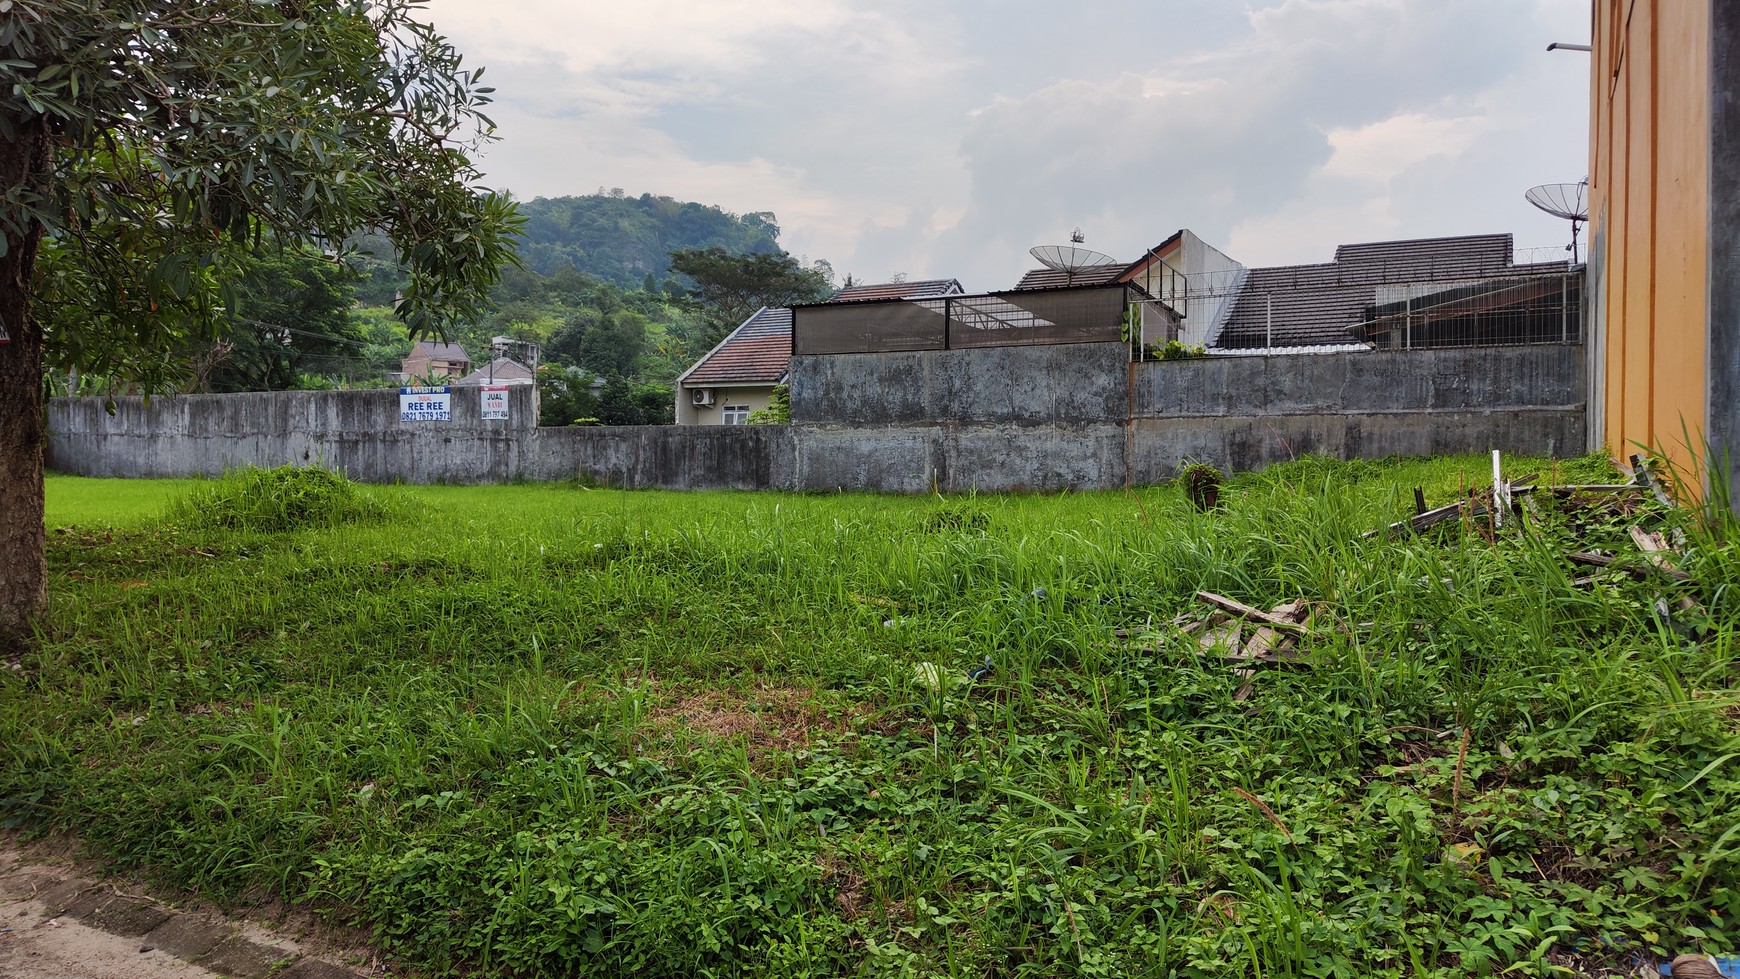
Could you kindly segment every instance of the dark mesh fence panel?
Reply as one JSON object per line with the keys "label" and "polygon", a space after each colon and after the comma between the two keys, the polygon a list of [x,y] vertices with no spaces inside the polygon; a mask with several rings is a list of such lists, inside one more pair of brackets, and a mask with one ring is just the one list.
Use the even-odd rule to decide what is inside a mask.
{"label": "dark mesh fence panel", "polygon": [[1126,288],[1114,287],[1016,291],[993,294],[879,302],[846,302],[797,307],[794,311],[794,351],[797,355],[942,349],[946,347],[969,347],[1119,341],[1126,304]]}
{"label": "dark mesh fence panel", "polygon": [[904,351],[942,349],[945,345],[945,299],[926,299],[885,302],[854,302],[796,308],[794,312],[794,352],[799,355],[861,352]]}
{"label": "dark mesh fence panel", "polygon": [[980,296],[954,297],[950,303],[950,347],[971,347],[1069,343],[1120,340],[1126,290],[1117,288],[1044,291],[1019,291]]}

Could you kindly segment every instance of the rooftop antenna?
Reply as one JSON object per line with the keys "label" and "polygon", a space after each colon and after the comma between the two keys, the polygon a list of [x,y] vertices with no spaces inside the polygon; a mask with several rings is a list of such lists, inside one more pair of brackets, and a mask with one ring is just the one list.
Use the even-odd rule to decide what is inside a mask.
{"label": "rooftop antenna", "polygon": [[1573,254],[1572,265],[1579,261],[1577,240],[1580,225],[1587,221],[1587,178],[1583,182],[1543,184],[1529,189],[1525,194],[1525,199],[1539,209],[1549,214],[1572,221],[1572,242],[1565,249]]}
{"label": "rooftop antenna", "polygon": [[1069,245],[1041,245],[1030,248],[1030,255],[1047,268],[1064,274],[1066,284],[1073,284],[1074,275],[1088,268],[1116,264],[1116,260],[1109,255],[1080,246],[1086,239],[1079,226],[1071,232]]}

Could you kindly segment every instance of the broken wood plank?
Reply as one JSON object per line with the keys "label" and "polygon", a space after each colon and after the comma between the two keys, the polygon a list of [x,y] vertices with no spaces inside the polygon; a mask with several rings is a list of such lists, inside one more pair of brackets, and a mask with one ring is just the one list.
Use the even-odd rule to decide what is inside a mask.
{"label": "broken wood plank", "polygon": [[1242,628],[1242,623],[1235,621],[1229,621],[1205,633],[1198,640],[1200,647],[1205,651],[1219,650],[1226,655],[1238,651]]}
{"label": "broken wood plank", "polygon": [[1531,494],[1543,491],[1556,495],[1568,495],[1578,492],[1605,493],[1645,492],[1646,488],[1635,483],[1622,483],[1620,484],[1571,484],[1540,486],[1526,485],[1512,487],[1513,494]]}
{"label": "broken wood plank", "polygon": [[1269,626],[1260,627],[1238,652],[1228,654],[1227,659],[1278,666],[1306,666],[1297,650],[1295,637],[1282,635],[1279,631]]}
{"label": "broken wood plank", "polygon": [[1645,488],[1654,495],[1658,502],[1665,506],[1671,507],[1675,505],[1671,496],[1658,477],[1653,473],[1648,459],[1640,454],[1633,454],[1630,458],[1633,467],[1634,479],[1639,486]]}
{"label": "broken wood plank", "polygon": [[1285,620],[1302,624],[1308,610],[1308,605],[1302,600],[1296,600],[1275,606],[1270,609],[1270,615]]}
{"label": "broken wood plank", "polygon": [[1249,641],[1245,643],[1241,651],[1241,655],[1248,658],[1272,658],[1274,654],[1274,648],[1277,644],[1280,634],[1277,630],[1270,626],[1263,626],[1256,629]]}
{"label": "broken wood plank", "polygon": [[1649,532],[1636,525],[1632,525],[1628,529],[1630,536],[1649,563],[1656,568],[1670,574],[1677,570],[1669,556],[1673,553],[1664,536],[1657,532]]}
{"label": "broken wood plank", "polygon": [[1198,600],[1244,619],[1264,623],[1279,629],[1300,632],[1305,631],[1300,624],[1271,614],[1231,598],[1200,590],[1196,596]]}
{"label": "broken wood plank", "polygon": [[1424,514],[1428,508],[1427,508],[1423,491],[1421,487],[1415,487],[1413,491],[1416,511],[1416,515]]}
{"label": "broken wood plank", "polygon": [[1235,692],[1233,699],[1236,703],[1248,700],[1254,691],[1254,670],[1247,668],[1235,670],[1235,675],[1246,681]]}
{"label": "broken wood plank", "polygon": [[1487,510],[1484,506],[1474,503],[1469,511],[1471,501],[1463,500],[1430,510],[1406,520],[1396,522],[1381,530],[1370,531],[1362,536],[1370,538],[1381,533],[1387,536],[1393,536],[1401,532],[1419,532],[1444,521],[1461,516],[1466,510],[1471,517],[1477,517],[1485,514]]}
{"label": "broken wood plank", "polygon": [[1638,577],[1645,576],[1652,570],[1678,580],[1689,580],[1690,575],[1676,568],[1665,568],[1656,564],[1639,565],[1622,562],[1616,557],[1590,552],[1572,552],[1566,556],[1573,563],[1591,567],[1608,568],[1629,573]]}
{"label": "broken wood plank", "polygon": [[1493,488],[1492,526],[1495,531],[1502,526],[1504,511],[1509,507],[1508,485],[1504,483],[1502,473],[1501,450],[1493,449],[1492,457]]}

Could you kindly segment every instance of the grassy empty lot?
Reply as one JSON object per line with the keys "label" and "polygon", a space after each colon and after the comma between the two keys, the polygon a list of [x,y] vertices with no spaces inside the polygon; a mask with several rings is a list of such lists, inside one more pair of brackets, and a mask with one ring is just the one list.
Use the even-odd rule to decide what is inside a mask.
{"label": "grassy empty lot", "polygon": [[[39,651],[0,675],[0,821],[77,831],[98,853],[221,897],[266,888],[373,927],[386,946],[425,972],[544,975],[1418,975],[1632,968],[1633,955],[1725,949],[1740,916],[1740,735],[1735,612],[1740,546],[1692,526],[1678,563],[1691,580],[1619,573],[1579,588],[1568,550],[1635,554],[1626,526],[1671,527],[1682,514],[1546,504],[1519,532],[1450,523],[1409,541],[1360,536],[1411,511],[1415,485],[1436,504],[1491,481],[1486,459],[1378,465],[1304,460],[1230,482],[1215,513],[1196,513],[1175,488],[1051,497],[908,498],[601,491],[565,486],[348,488],[316,480],[262,481],[242,500],[234,484],[49,480],[53,620]],[[1203,616],[1199,588],[1265,607],[1300,598],[1315,604],[1300,647],[1306,666],[1241,676],[1170,622]],[[1547,481],[1605,481],[1604,466],[1587,460],[1541,468]]]}

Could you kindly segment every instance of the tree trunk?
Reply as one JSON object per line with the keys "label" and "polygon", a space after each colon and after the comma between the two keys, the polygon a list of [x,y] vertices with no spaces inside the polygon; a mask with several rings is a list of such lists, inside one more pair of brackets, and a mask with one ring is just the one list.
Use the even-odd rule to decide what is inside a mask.
{"label": "tree trunk", "polygon": [[[43,409],[42,334],[30,314],[36,256],[42,235],[41,226],[33,223],[23,235],[8,235],[6,255],[0,256],[0,315],[10,342],[0,343],[0,655],[15,653],[31,641],[34,626],[46,609],[45,531],[43,501]],[[40,191],[47,177],[50,137],[42,125],[13,119],[19,140],[0,144],[0,188],[24,187]]]}

